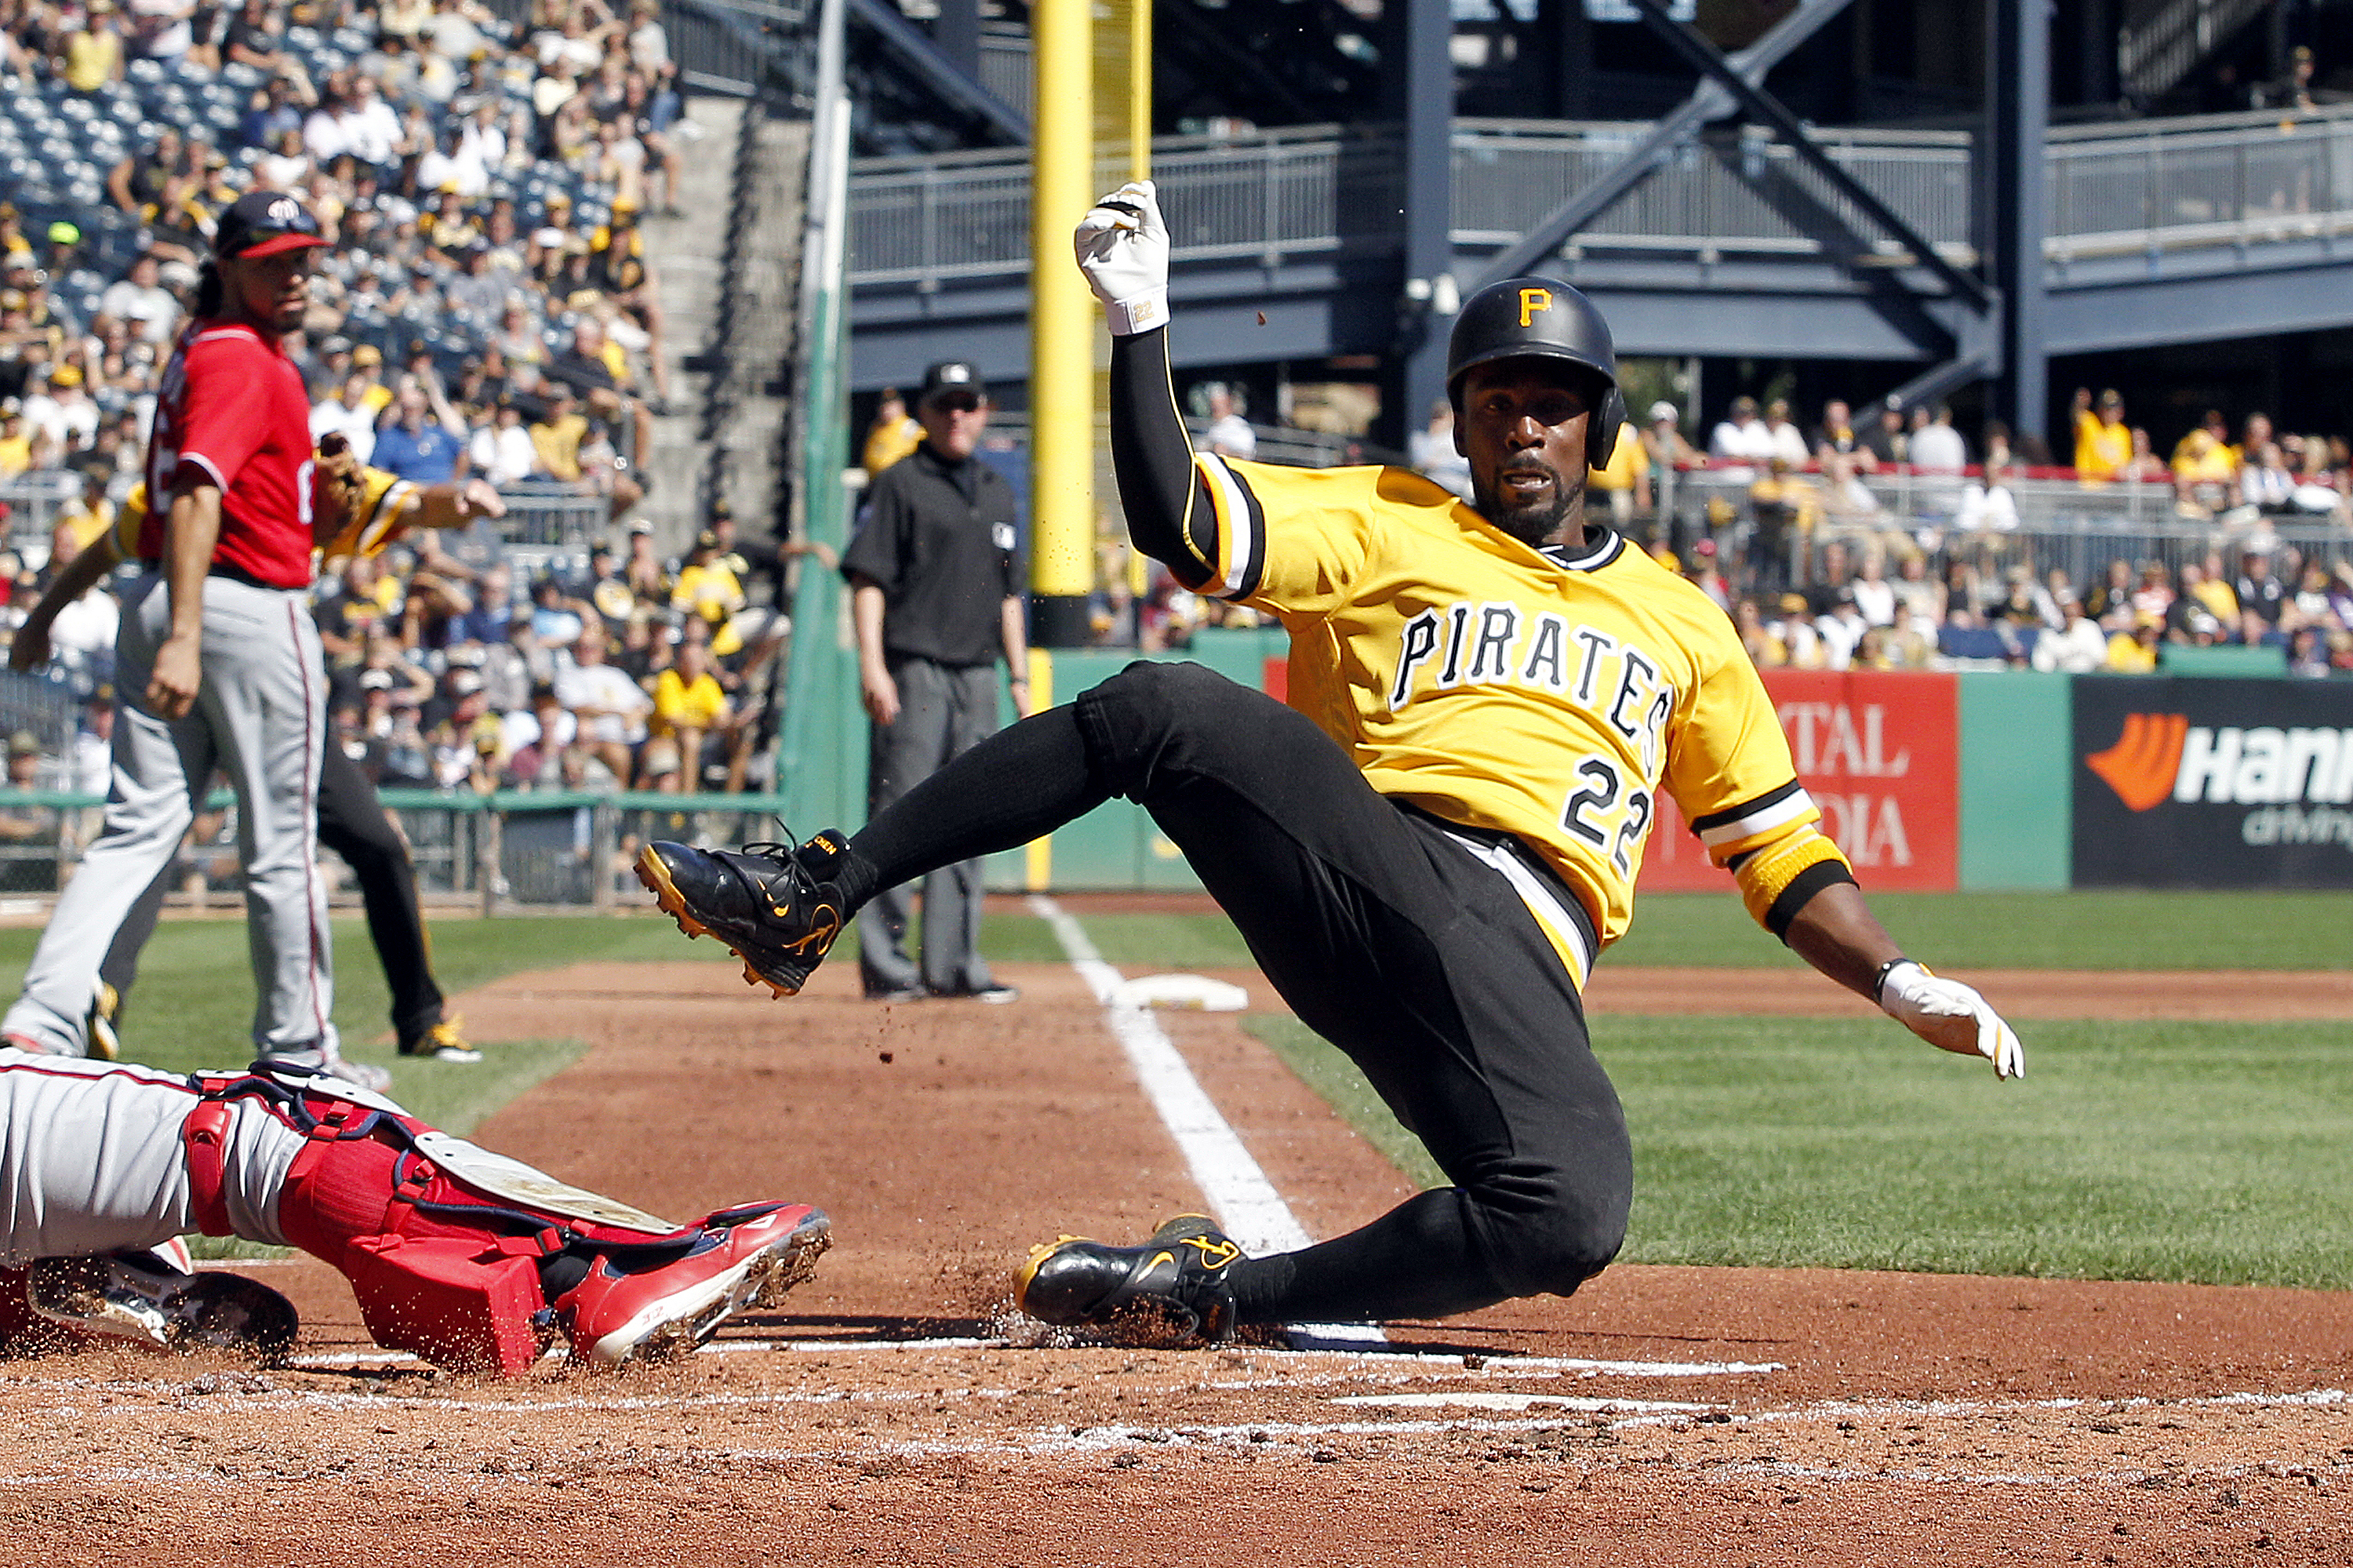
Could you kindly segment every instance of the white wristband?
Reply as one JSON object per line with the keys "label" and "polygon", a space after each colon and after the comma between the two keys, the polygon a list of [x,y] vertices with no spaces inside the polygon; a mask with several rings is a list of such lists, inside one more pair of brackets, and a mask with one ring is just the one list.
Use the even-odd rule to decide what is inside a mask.
{"label": "white wristband", "polygon": [[1166,326],[1169,320],[1166,289],[1163,287],[1134,298],[1104,305],[1109,331],[1115,336],[1131,335]]}

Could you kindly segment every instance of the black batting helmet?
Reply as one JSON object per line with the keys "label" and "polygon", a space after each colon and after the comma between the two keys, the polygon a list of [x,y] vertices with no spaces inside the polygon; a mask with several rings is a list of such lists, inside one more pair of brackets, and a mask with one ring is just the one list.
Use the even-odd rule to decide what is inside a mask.
{"label": "black batting helmet", "polygon": [[1469,371],[1479,365],[1507,358],[1529,356],[1563,360],[1581,367],[1604,383],[1606,389],[1588,423],[1588,466],[1605,467],[1614,449],[1620,429],[1630,420],[1618,383],[1618,368],[1611,334],[1599,312],[1578,290],[1555,279],[1525,275],[1489,284],[1462,302],[1450,336],[1447,383],[1449,397],[1460,416],[1462,383]]}

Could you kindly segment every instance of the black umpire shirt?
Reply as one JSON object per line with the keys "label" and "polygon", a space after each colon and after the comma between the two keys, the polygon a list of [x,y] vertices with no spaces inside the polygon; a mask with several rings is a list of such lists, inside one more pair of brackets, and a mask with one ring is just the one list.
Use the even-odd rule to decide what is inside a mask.
{"label": "black umpire shirt", "polygon": [[845,577],[871,579],[884,594],[883,645],[887,652],[953,665],[992,664],[1003,655],[1002,603],[1023,591],[1016,549],[1015,499],[1009,484],[993,467],[976,458],[952,463],[925,441],[913,454],[884,471],[872,484],[867,515],[840,564]]}

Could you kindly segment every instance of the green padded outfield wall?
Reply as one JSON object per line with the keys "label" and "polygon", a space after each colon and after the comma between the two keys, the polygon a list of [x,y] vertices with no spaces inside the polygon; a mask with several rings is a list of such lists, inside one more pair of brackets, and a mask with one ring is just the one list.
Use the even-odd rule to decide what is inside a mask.
{"label": "green padded outfield wall", "polygon": [[1959,678],[1959,810],[1958,885],[1962,890],[2066,888],[2072,882],[2071,676],[2027,672],[1963,673]]}

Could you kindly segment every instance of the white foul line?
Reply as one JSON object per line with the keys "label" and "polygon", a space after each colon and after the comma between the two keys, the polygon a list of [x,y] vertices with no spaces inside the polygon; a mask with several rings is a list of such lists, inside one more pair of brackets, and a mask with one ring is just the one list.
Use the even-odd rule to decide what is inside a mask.
{"label": "white foul line", "polygon": [[[1103,960],[1079,922],[1044,895],[1030,895],[1028,906],[1049,924],[1072,965],[1104,1010],[1105,1017],[1156,1112],[1186,1158],[1192,1175],[1225,1230],[1252,1255],[1296,1251],[1312,1245],[1311,1238],[1204,1089],[1148,1006],[1119,999],[1123,975]],[[1299,1325],[1294,1335],[1311,1343],[1386,1343],[1386,1334],[1368,1325]]]}

